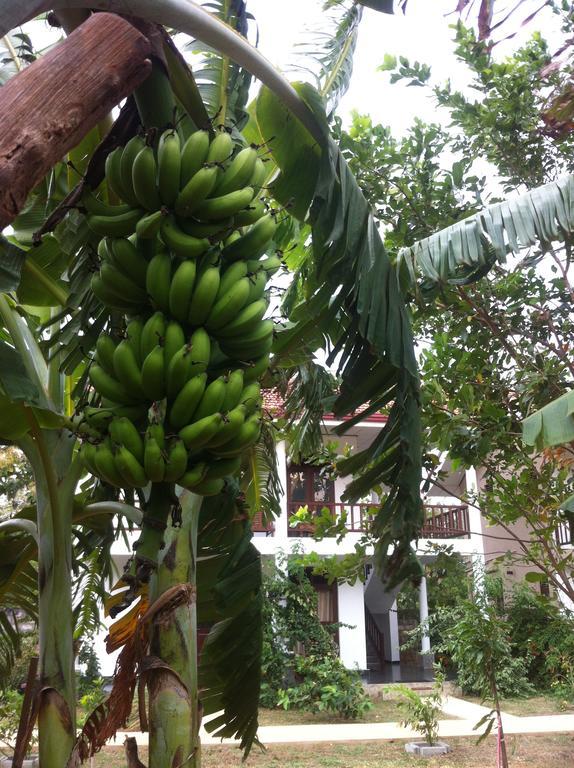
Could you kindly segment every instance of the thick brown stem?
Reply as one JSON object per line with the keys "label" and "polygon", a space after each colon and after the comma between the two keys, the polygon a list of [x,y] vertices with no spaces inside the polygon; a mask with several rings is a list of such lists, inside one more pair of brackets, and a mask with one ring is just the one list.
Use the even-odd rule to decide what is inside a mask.
{"label": "thick brown stem", "polygon": [[60,160],[125,97],[148,76],[152,66],[148,58],[150,48],[148,40],[125,20],[112,14],[102,13],[92,16],[54,49],[23,70],[0,89],[0,113],[11,117],[4,122],[0,138],[0,229],[13,220],[24,205],[27,196],[56,162]]}

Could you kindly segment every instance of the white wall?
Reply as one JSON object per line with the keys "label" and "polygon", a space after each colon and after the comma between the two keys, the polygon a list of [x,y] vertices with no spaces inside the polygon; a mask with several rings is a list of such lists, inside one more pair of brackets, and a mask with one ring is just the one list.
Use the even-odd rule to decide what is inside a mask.
{"label": "white wall", "polygon": [[363,589],[363,584],[358,579],[352,586],[346,583],[338,585],[338,621],[350,625],[354,628],[340,627],[339,632],[340,657],[345,667],[350,669],[358,667],[361,671],[367,669]]}

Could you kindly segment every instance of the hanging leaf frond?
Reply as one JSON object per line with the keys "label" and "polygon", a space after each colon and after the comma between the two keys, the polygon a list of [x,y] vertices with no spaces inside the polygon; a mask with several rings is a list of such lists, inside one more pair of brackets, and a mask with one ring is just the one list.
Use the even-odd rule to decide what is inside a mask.
{"label": "hanging leaf frond", "polygon": [[535,246],[543,253],[551,248],[553,242],[570,240],[574,231],[574,176],[569,175],[489,207],[398,252],[397,269],[402,279],[414,283],[418,274],[424,278],[423,288],[442,283],[458,285],[472,283],[481,277],[497,262],[504,263],[508,254],[517,254],[527,248]]}
{"label": "hanging leaf frond", "polygon": [[251,519],[256,515],[261,514],[263,523],[267,524],[280,515],[280,500],[283,494],[283,490],[278,472],[274,428],[269,420],[263,419],[260,439],[247,451],[243,465],[242,487],[245,497],[245,502],[249,508]]}

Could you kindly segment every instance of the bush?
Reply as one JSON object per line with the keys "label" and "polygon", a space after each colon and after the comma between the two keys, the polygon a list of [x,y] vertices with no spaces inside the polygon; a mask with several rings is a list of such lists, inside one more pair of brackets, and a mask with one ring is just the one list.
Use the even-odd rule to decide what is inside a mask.
{"label": "bush", "polygon": [[364,691],[358,672],[346,669],[340,661],[333,635],[338,625],[324,627],[317,617],[317,595],[304,569],[294,567],[289,577],[278,571],[264,578],[264,624],[261,705],[269,707],[281,706],[285,709],[301,709],[313,712],[328,711],[346,718],[358,718],[373,705]]}
{"label": "bush", "polygon": [[422,697],[415,691],[403,685],[397,686],[393,689],[403,697],[398,703],[398,707],[403,715],[401,726],[411,728],[422,735],[431,747],[438,739],[438,716],[441,710],[441,704],[444,681],[444,675],[439,668],[435,668],[435,680],[432,693],[428,696]]}

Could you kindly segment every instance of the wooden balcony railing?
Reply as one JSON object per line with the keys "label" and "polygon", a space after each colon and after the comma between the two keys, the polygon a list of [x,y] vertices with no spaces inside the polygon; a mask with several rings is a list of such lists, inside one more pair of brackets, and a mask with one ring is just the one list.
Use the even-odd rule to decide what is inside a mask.
{"label": "wooden balcony railing", "polygon": [[[425,505],[426,521],[422,530],[422,537],[443,539],[448,538],[468,538],[470,534],[468,507],[464,505]],[[373,505],[369,504],[319,503],[307,505],[310,512],[317,515],[322,514],[325,509],[329,510],[334,521],[340,520],[344,514],[346,522],[345,527],[351,532],[361,533],[366,529]],[[299,537],[312,536],[315,527],[309,523],[304,523],[288,529],[288,537]],[[264,532],[269,536],[273,531],[273,524],[264,526],[260,515],[256,515],[252,522],[252,528],[254,532]],[[288,502],[290,520],[301,506],[301,502]]]}
{"label": "wooden balcony railing", "polygon": [[574,545],[574,528],[570,522],[565,521],[560,524],[555,533],[557,543],[561,546],[565,546]]}

